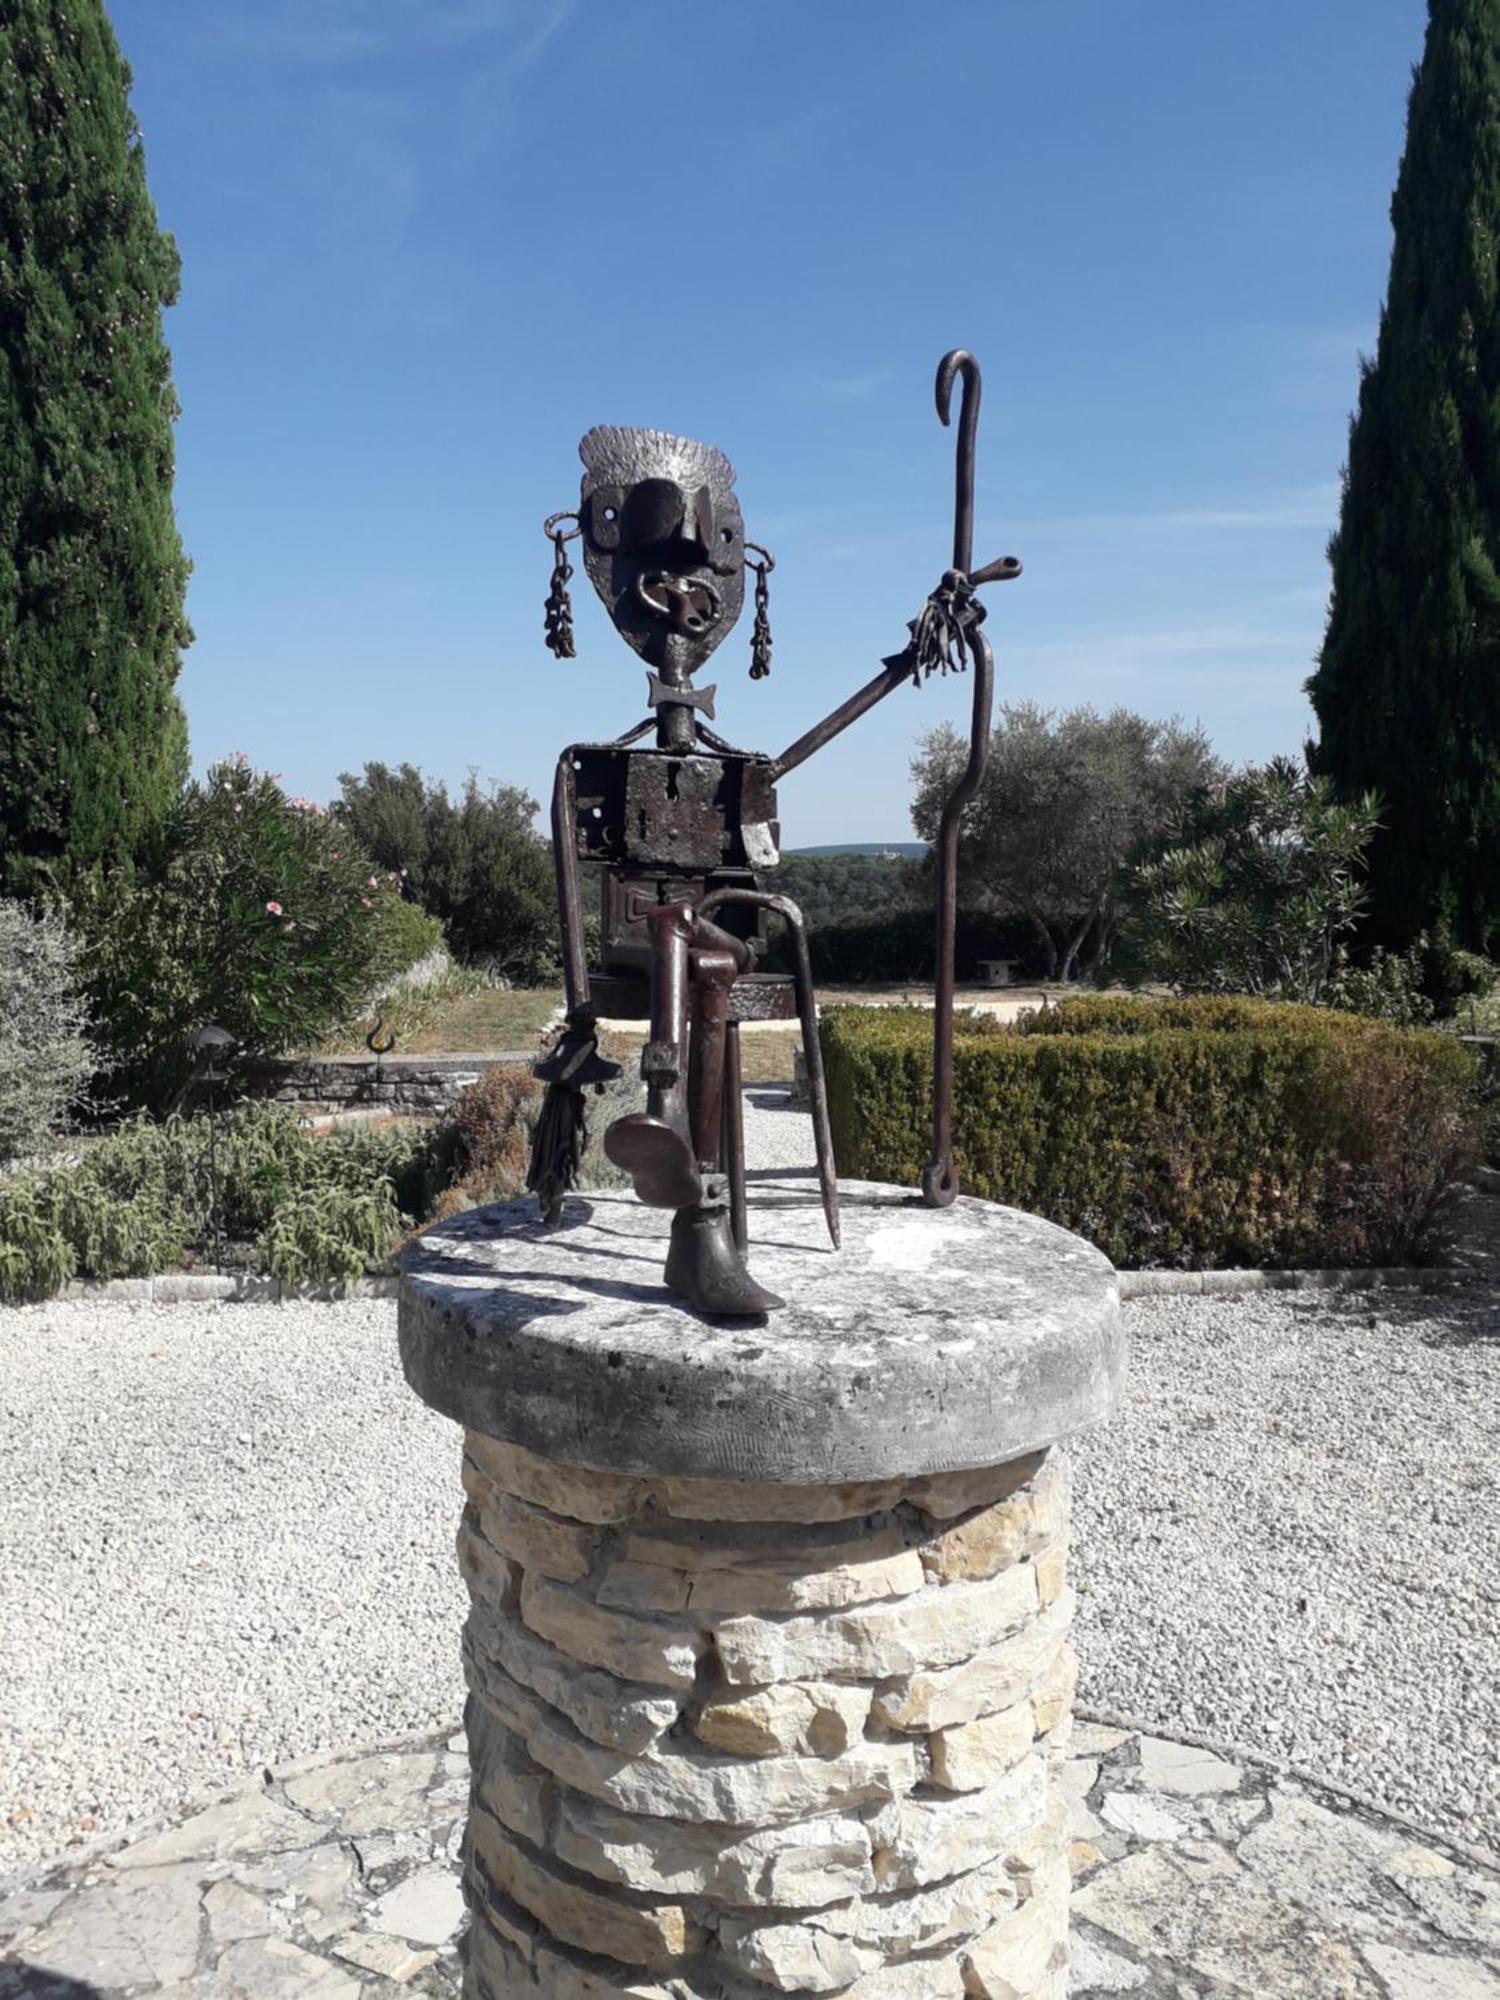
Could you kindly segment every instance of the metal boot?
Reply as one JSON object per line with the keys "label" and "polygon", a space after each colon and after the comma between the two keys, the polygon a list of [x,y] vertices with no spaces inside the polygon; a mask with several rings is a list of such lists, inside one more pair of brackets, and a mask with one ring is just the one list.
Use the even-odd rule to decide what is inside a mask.
{"label": "metal boot", "polygon": [[669,1251],[664,1273],[667,1285],[704,1314],[738,1317],[760,1316],[783,1307],[784,1300],[761,1287],[748,1271],[733,1238],[730,1215],[720,1184],[710,1184],[710,1201],[678,1210],[673,1219]]}

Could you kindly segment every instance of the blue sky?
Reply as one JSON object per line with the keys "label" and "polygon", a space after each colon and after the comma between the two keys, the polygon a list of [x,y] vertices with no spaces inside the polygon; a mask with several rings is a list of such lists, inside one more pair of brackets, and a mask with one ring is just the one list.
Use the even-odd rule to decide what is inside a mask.
{"label": "blue sky", "polygon": [[[1301,688],[1323,630],[1326,560],[1360,352],[1372,347],[1389,254],[1388,205],[1425,18],[1423,0],[1052,0],[759,0],[113,0],[158,208],[184,255],[183,300],[167,319],[180,398],[178,509],[195,572],[189,610],[198,635],[181,680],[198,764],[237,748],[317,798],[369,758],[409,759],[455,782],[470,768],[544,793],[563,742],[619,732],[644,712],[643,672],[577,578],[578,661],[555,664],[540,640],[549,559],[540,519],[577,500],[576,439],[596,421],[652,424],[711,439],[736,461],[748,533],[775,549],[773,677],[748,681],[749,613],[713,659],[721,725],[734,740],[776,751],[874,671],[947,562],[953,444],[932,413],[931,375],[944,348],[969,345],[985,366],[976,560],[1017,553],[1024,579],[989,592],[1001,696],[1199,718],[1231,760],[1298,749],[1310,721]],[[909,837],[907,764],[920,731],[967,714],[967,683],[939,682],[895,697],[782,787],[786,844]]]}

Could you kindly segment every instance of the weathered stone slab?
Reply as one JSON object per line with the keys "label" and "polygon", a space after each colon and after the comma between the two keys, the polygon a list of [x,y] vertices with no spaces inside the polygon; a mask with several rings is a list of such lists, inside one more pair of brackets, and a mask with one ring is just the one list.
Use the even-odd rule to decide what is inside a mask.
{"label": "weathered stone slab", "polygon": [[[625,1532],[621,1553],[629,1560],[687,1571],[764,1568],[770,1543],[761,1522],[705,1522],[662,1518],[638,1521]],[[783,1561],[818,1570],[898,1555],[910,1545],[913,1533],[899,1517],[886,1513],[827,1523],[779,1523],[775,1529],[774,1548]]]}
{"label": "weathered stone slab", "polygon": [[215,2000],[359,2000],[364,1982],[357,1976],[339,1970],[288,1941],[266,1938],[243,1941],[228,1948],[218,1959],[213,1970],[211,1990]]}
{"label": "weathered stone slab", "polygon": [[780,1754],[834,1756],[847,1752],[863,1733],[870,1712],[871,1690],[867,1687],[829,1682],[821,1683],[787,1683],[760,1689],[721,1688],[707,1695],[694,1726],[696,1735],[711,1747],[734,1755],[759,1757]]}
{"label": "weathered stone slab", "polygon": [[1031,1752],[1036,1732],[1031,1702],[1021,1702],[1006,1710],[937,1732],[931,1739],[932,1781],[953,1793],[985,1789]]}
{"label": "weathered stone slab", "polygon": [[976,2000],[1032,2000],[1045,1989],[1049,1976],[1063,1974],[1067,1960],[1069,1876],[1065,1864],[1055,1869],[1022,1904],[995,1924],[971,1948],[964,1960],[965,1990]]}
{"label": "weathered stone slab", "polygon": [[38,1975],[46,1973],[80,1982],[88,1993],[103,1987],[136,1988],[170,1984],[188,1979],[197,1964],[202,1870],[197,1863],[156,1866],[137,1864],[95,1893],[77,1895],[62,1903],[27,1941],[24,1962]]}
{"label": "weathered stone slab", "polygon": [[1005,1499],[956,1518],[928,1535],[921,1543],[920,1558],[929,1576],[937,1582],[955,1582],[987,1578],[1025,1559],[1038,1546],[1036,1486],[1046,1475],[1039,1472],[1037,1481]]}
{"label": "weathered stone slab", "polygon": [[870,1831],[874,1846],[873,1868],[880,1890],[920,1888],[983,1865],[1018,1848],[1028,1833],[1044,1822],[1050,1798],[1046,1760],[1034,1753],[985,1790],[948,1797],[901,1797],[870,1816]]}
{"label": "weathered stone slab", "polygon": [[907,1742],[860,1742],[842,1757],[728,1758],[688,1738],[665,1738],[634,1757],[608,1751],[584,1738],[560,1715],[499,1675],[491,1675],[476,1689],[481,1705],[493,1711],[480,1728],[495,1720],[518,1736],[533,1761],[573,1788],[621,1810],[694,1822],[716,1822],[735,1827],[769,1826],[846,1806],[897,1797],[913,1788],[918,1771],[916,1746]]}
{"label": "weathered stone slab", "polygon": [[465,1436],[465,1451],[491,1486],[553,1514],[588,1523],[603,1524],[628,1520],[637,1512],[646,1492],[643,1482],[606,1471],[591,1471],[566,1459],[541,1456],[523,1446],[471,1429]]}
{"label": "weathered stone slab", "polygon": [[881,1968],[884,1956],[877,1950],[811,1925],[795,1923],[752,1924],[728,1917],[719,1924],[719,1946],[726,1963],[735,1970],[776,1991],[803,1994],[841,1993],[863,1974]]}
{"label": "weathered stone slab", "polygon": [[694,1825],[614,1813],[590,1800],[564,1792],[552,1838],[559,1859],[590,1874],[642,1892],[684,1896],[702,1894],[729,1906],[805,1910],[873,1892],[871,1832],[863,1819],[846,1813],[807,1819],[747,1835],[715,1824]]}
{"label": "weathered stone slab", "polygon": [[469,1641],[477,1651],[495,1661],[507,1675],[565,1714],[583,1734],[606,1747],[632,1752],[641,1750],[671,1727],[680,1714],[680,1699],[638,1682],[623,1680],[603,1670],[588,1668],[511,1619],[490,1619],[471,1612]]}
{"label": "weathered stone slab", "polygon": [[1175,1793],[1187,1797],[1198,1797],[1236,1791],[1239,1787],[1239,1774],[1234,1765],[1194,1746],[1142,1735],[1137,1742],[1142,1783],[1150,1790]]}
{"label": "weathered stone slab", "polygon": [[[1038,1693],[1056,1664],[1072,1622],[1075,1598],[1071,1591],[1015,1634],[947,1667],[922,1667],[876,1693],[874,1714],[893,1729],[935,1731],[1003,1709]],[[948,1602],[956,1585],[939,1592],[940,1601]]]}
{"label": "weathered stone slab", "polygon": [[985,1581],[926,1590],[914,1597],[779,1621],[747,1617],[730,1618],[715,1625],[714,1640],[724,1672],[729,1681],[758,1683],[836,1675],[868,1679],[916,1673],[965,1661],[1029,1619],[1036,1610],[1035,1580],[1028,1566],[1019,1566]]}
{"label": "weathered stone slab", "polygon": [[589,1574],[599,1542],[599,1530],[531,1505],[513,1495],[492,1488],[490,1498],[480,1510],[480,1521],[485,1538],[522,1569],[564,1582],[575,1582]]}
{"label": "weathered stone slab", "polygon": [[574,1658],[628,1680],[686,1692],[694,1685],[698,1661],[708,1649],[707,1635],[683,1625],[611,1611],[579,1591],[527,1573],[521,1587],[521,1614],[528,1628]]}
{"label": "weathered stone slab", "polygon": [[1366,1960],[1383,1982],[1388,2000],[1500,2000],[1500,1974],[1478,1963],[1372,1943],[1363,1947]]}
{"label": "weathered stone slab", "polygon": [[936,1472],[907,1481],[905,1496],[910,1503],[934,1518],[947,1521],[976,1508],[994,1506],[1031,1482],[1042,1468],[1044,1453],[1029,1452],[997,1462],[986,1461],[968,1469]]}
{"label": "weathered stone slab", "polygon": [[[903,1489],[928,1512],[948,1518],[1003,1497],[1018,1474],[972,1470],[1012,1464],[1111,1413],[1119,1398],[1124,1363],[1116,1275],[1099,1251],[1039,1218],[964,1196],[946,1210],[927,1209],[901,1190],[858,1182],[843,1185],[843,1250],[829,1256],[819,1200],[803,1180],[758,1189],[775,1203],[776,1228],[756,1244],[756,1275],[788,1301],[765,1338],[741,1340],[681,1306],[659,1280],[664,1220],[628,1193],[593,1193],[569,1206],[567,1227],[545,1230],[529,1198],[455,1217],[424,1233],[405,1253],[399,1319],[403,1362],[412,1386],[431,1403],[492,1443],[487,1453],[470,1446],[479,1469],[506,1492],[573,1519],[620,1522],[639,1509],[641,1480],[669,1514],[707,1519],[825,1519],[884,1510]],[[607,1502],[572,1470],[584,1464],[619,1475]]]}
{"label": "weathered stone slab", "polygon": [[457,1933],[463,1920],[464,1906],[460,1886],[448,1868],[436,1865],[415,1871],[375,1901],[367,1915],[369,1929],[418,1944],[444,1945]]}
{"label": "weathered stone slab", "polygon": [[202,1810],[176,1826],[131,1844],[110,1856],[110,1865],[118,1871],[158,1867],[194,1860],[220,1860],[243,1854],[311,1846],[324,1837],[324,1829],[261,1791],[249,1792]]}
{"label": "weathered stone slab", "polygon": [[883,1512],[895,1505],[902,1495],[902,1482],[893,1478],[812,1485],[793,1481],[679,1478],[664,1479],[654,1484],[653,1495],[666,1513],[681,1519],[696,1521],[814,1524],[838,1522]]}
{"label": "weathered stone slab", "polygon": [[733,1568],[720,1570],[705,1568],[689,1573],[658,1563],[619,1562],[606,1569],[597,1591],[598,1602],[609,1607],[668,1614],[689,1614],[702,1620],[734,1614],[769,1614],[845,1606],[920,1592],[926,1580],[920,1556],[912,1548],[816,1568],[797,1558],[779,1561],[764,1545],[760,1565],[744,1562]]}
{"label": "weathered stone slab", "polygon": [[1348,2000],[1384,2000],[1372,1974],[1346,1938],[1330,1934],[1321,1923],[1277,1896],[1222,1849],[1195,1841],[1189,1854],[1183,1845],[1143,1849],[1096,1871],[1073,1891],[1073,1912],[1141,1952],[1163,1955],[1182,1968],[1228,1986],[1276,1996],[1276,2000],[1324,2000],[1333,1992]]}
{"label": "weathered stone slab", "polygon": [[482,1534],[479,1517],[472,1508],[466,1508],[456,1534],[455,1547],[459,1570],[472,1599],[497,1609],[512,1603],[519,1588],[522,1573]]}
{"label": "weathered stone slab", "polygon": [[469,1842],[492,1883],[540,1922],[551,1937],[584,1951],[609,1957],[629,1966],[662,1969],[702,1948],[706,1935],[678,1902],[626,1899],[591,1890],[557,1872],[535,1853],[526,1851],[487,1813],[481,1810],[471,1816]]}
{"label": "weathered stone slab", "polygon": [[410,1824],[438,1773],[438,1758],[429,1752],[390,1752],[334,1763],[286,1779],[284,1787],[288,1798],[303,1811],[329,1821],[337,1820],[346,1836],[360,1837]]}

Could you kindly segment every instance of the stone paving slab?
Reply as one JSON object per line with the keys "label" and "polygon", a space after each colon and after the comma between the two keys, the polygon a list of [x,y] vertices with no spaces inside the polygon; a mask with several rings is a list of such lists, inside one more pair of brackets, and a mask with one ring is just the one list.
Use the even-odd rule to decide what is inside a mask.
{"label": "stone paving slab", "polygon": [[[1300,1779],[1175,1739],[1080,1721],[1065,1779],[1074,1814],[1071,2000],[1232,2000],[1500,2000],[1500,1868]],[[468,1767],[461,1736],[444,1735],[289,1769],[175,1824],[66,1863],[0,1894],[0,2000],[459,2000],[463,1914],[456,1862],[466,1812]]]}

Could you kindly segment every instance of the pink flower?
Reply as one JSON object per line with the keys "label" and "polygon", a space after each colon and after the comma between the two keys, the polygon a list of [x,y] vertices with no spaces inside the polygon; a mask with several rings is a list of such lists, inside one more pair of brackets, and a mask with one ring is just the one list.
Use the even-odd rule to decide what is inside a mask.
{"label": "pink flower", "polygon": [[372,874],[367,880],[366,886],[370,888],[374,888],[378,886],[378,878]]}
{"label": "pink flower", "polygon": [[287,920],[283,927],[286,932],[292,932],[296,927],[294,920]]}
{"label": "pink flower", "polygon": [[271,900],[266,903],[266,909],[269,914],[280,917],[283,913],[283,906],[279,901]]}
{"label": "pink flower", "polygon": [[336,863],[340,858],[339,853],[335,851],[331,856],[331,861]]}
{"label": "pink flower", "polygon": [[362,896],[360,900],[363,907],[368,908],[372,907],[370,898]]}

